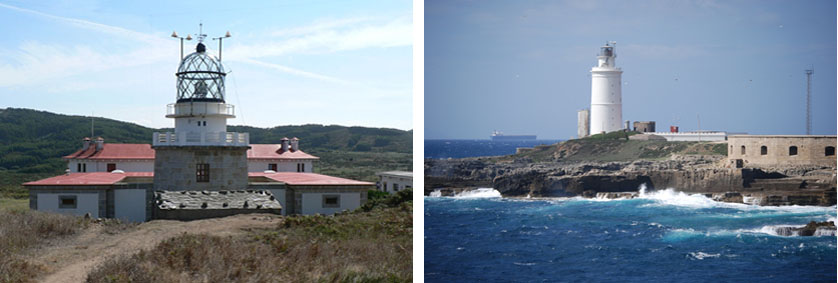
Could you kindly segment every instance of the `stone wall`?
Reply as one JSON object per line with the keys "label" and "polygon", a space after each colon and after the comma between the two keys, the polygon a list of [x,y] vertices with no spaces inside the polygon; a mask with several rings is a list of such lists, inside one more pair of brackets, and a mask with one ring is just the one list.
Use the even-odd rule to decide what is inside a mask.
{"label": "stone wall", "polygon": [[[210,190],[214,191],[227,190],[238,190],[247,188],[248,183],[246,152],[249,147],[217,146],[161,146],[155,148],[154,190]],[[197,182],[196,172],[198,163],[209,163],[209,182]]]}
{"label": "stone wall", "polygon": [[655,122],[653,121],[637,121],[633,123],[633,125],[634,131],[643,132],[655,132]]}
{"label": "stone wall", "polygon": [[[815,165],[835,167],[836,163],[835,149],[836,145],[836,136],[770,136],[748,135],[733,135],[728,137],[728,162],[734,166],[738,163],[743,167],[768,167],[794,165]],[[831,155],[827,154],[827,147],[832,147]],[[796,155],[795,150],[790,147],[796,147]]]}

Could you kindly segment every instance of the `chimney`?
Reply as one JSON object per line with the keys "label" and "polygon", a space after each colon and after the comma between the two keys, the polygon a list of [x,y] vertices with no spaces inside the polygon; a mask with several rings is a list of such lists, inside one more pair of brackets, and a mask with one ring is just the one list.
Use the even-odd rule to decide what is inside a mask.
{"label": "chimney", "polygon": [[291,151],[295,151],[299,150],[299,139],[297,137],[293,137],[291,140]]}
{"label": "chimney", "polygon": [[103,149],[104,145],[104,139],[101,137],[97,137],[96,142],[95,140],[96,146],[96,151],[101,151]]}
{"label": "chimney", "polygon": [[289,140],[287,137],[283,137],[281,140],[281,144],[280,153],[283,153],[288,151],[289,144]]}
{"label": "chimney", "polygon": [[86,151],[89,147],[91,143],[91,139],[89,137],[85,137],[83,140],[82,151]]}

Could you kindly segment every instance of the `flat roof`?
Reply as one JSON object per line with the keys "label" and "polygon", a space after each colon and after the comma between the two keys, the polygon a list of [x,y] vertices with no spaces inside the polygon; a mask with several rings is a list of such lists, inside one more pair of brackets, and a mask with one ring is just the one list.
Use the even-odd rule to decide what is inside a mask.
{"label": "flat roof", "polygon": [[380,172],[375,174],[378,175],[386,175],[403,177],[412,178],[413,174],[413,172],[409,171],[386,171],[384,172]]}
{"label": "flat roof", "polygon": [[[113,185],[127,178],[134,177],[153,177],[154,172],[130,172],[120,173],[98,172],[91,172],[87,173],[69,173],[40,180],[24,183],[23,186],[67,186],[76,185],[99,186]],[[253,172],[249,172],[247,177],[263,177],[275,181],[284,183],[290,185],[331,185],[372,186],[374,183],[360,181],[331,176],[313,173],[285,172],[271,173]]]}
{"label": "flat roof", "polygon": [[360,181],[325,175],[313,173],[285,172],[270,173],[256,172],[250,172],[248,177],[265,177],[275,181],[282,182],[291,185],[362,185],[371,186],[375,184],[373,183]]}
{"label": "flat roof", "polygon": [[836,138],[836,135],[730,135],[729,138]]}
{"label": "flat roof", "polygon": [[129,172],[121,173],[99,172],[92,172],[88,173],[70,173],[30,182],[24,183],[23,186],[48,186],[52,185],[56,186],[77,185],[87,185],[91,186],[104,185],[112,185],[119,182],[128,177],[153,177],[153,172]]}

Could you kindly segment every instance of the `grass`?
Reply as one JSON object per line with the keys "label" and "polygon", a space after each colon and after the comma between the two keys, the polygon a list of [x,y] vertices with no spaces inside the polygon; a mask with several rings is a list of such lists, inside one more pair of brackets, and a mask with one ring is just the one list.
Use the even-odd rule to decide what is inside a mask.
{"label": "grass", "polygon": [[321,158],[315,165],[315,173],[324,174],[339,177],[371,182],[375,182],[380,179],[374,173],[385,171],[392,171],[396,170],[407,171],[412,171],[412,154],[407,153],[389,152],[352,152],[340,151],[321,150],[310,153]]}
{"label": "grass", "polygon": [[150,250],[104,263],[93,270],[88,276],[87,282],[171,282],[175,281],[234,282],[407,282],[412,280],[412,211],[411,192],[407,191],[384,199],[366,211],[362,209],[332,216],[313,215],[288,217],[279,225],[270,229],[251,231],[248,235],[222,237],[197,234],[185,234],[166,240]]}
{"label": "grass", "polygon": [[[89,222],[80,217],[34,211],[15,208],[17,200],[10,201],[4,198],[4,204],[0,210],[0,256],[0,282],[28,282],[44,270],[42,266],[29,262],[21,256],[25,251],[47,240],[71,235],[88,226]],[[10,203],[14,204],[9,207],[4,206]]]}
{"label": "grass", "polygon": [[22,173],[5,170],[0,170],[0,198],[11,198],[24,199],[29,197],[28,191],[20,184],[27,182],[54,176],[60,174],[60,172],[56,173]]}
{"label": "grass", "polygon": [[531,152],[501,158],[512,159],[524,157],[536,162],[567,161],[573,162],[584,161],[597,161],[601,162],[622,161],[631,161],[641,159],[664,159],[676,154],[687,155],[716,155],[727,156],[727,143],[705,142],[673,142],[654,140],[644,141],[623,139],[625,134],[631,135],[636,132],[613,132],[602,135],[595,135],[589,138],[570,140],[555,145],[536,147]]}
{"label": "grass", "polygon": [[29,199],[5,198],[0,198],[0,210],[6,209],[4,210],[20,211],[24,211],[29,209]]}

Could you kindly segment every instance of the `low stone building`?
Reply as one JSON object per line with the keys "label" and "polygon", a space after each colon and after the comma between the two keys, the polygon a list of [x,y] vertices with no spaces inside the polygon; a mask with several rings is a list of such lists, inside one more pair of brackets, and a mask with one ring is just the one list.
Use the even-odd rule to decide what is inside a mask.
{"label": "low stone building", "polygon": [[379,191],[387,192],[391,194],[395,193],[401,190],[412,188],[412,172],[406,171],[389,171],[385,172],[380,172],[375,174],[381,179],[378,183],[378,187]]}
{"label": "low stone building", "polygon": [[643,132],[655,132],[655,122],[653,121],[635,121],[633,124],[633,129],[634,131]]}
{"label": "low stone building", "polygon": [[[30,197],[30,209],[76,215],[90,214],[93,218],[117,218],[124,221],[139,222],[155,219],[172,219],[189,220],[225,216],[242,213],[272,213],[285,215],[296,214],[330,214],[358,208],[367,201],[367,191],[376,189],[373,183],[311,173],[284,172],[274,173],[254,172],[248,174],[246,185],[236,190],[154,190],[153,172],[115,172],[70,173],[23,184],[28,190]],[[248,206],[243,205],[247,200]]]}
{"label": "low stone building", "polygon": [[830,135],[732,135],[728,137],[728,161],[731,167],[770,167],[784,165],[815,165],[836,167],[835,149],[836,145],[836,136]]}

